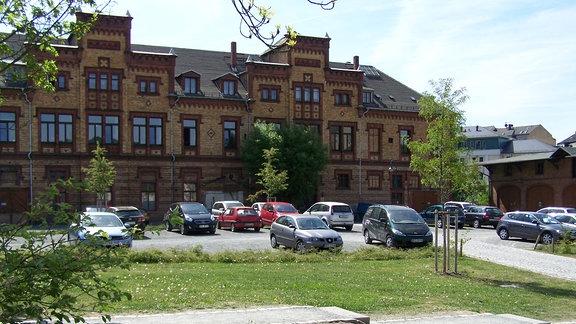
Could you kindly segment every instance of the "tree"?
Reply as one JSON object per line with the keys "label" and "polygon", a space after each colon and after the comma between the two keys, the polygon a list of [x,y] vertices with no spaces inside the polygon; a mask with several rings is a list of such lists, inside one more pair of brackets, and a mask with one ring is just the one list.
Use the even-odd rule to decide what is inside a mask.
{"label": "tree", "polygon": [[[0,75],[9,75],[17,79],[31,79],[36,87],[49,91],[55,90],[53,84],[57,70],[56,64],[53,58],[59,56],[53,44],[61,43],[62,38],[72,35],[81,37],[89,30],[91,23],[72,21],[67,20],[69,16],[73,15],[84,6],[93,12],[100,12],[109,5],[110,0],[99,1],[93,0],[73,0],[63,1],[41,0],[0,0],[0,24],[7,33],[0,33]],[[17,64],[26,66],[26,72],[18,72],[14,69]],[[40,59],[41,56],[51,57],[52,59]],[[25,42],[29,45],[21,46]],[[36,55],[43,52],[45,55]],[[95,14],[93,19],[97,19]]]}
{"label": "tree", "polygon": [[105,156],[107,151],[97,141],[97,147],[91,152],[95,155],[90,161],[90,166],[81,170],[87,175],[86,183],[87,181],[87,191],[94,192],[97,194],[97,207],[100,208],[106,205],[106,193],[113,184],[116,176],[116,171],[113,165]]}
{"label": "tree", "polygon": [[[117,267],[124,268],[128,267],[119,249],[103,248],[90,243],[74,245],[67,242],[67,233],[75,227],[63,231],[55,229],[51,224],[69,224],[78,221],[80,216],[68,203],[58,202],[63,192],[69,193],[78,192],[85,189],[84,185],[70,179],[53,182],[34,202],[32,210],[26,215],[38,227],[33,231],[27,226],[9,224],[0,226],[0,310],[0,323],[12,323],[33,320],[39,323],[46,319],[54,320],[58,323],[67,322],[84,322],[82,315],[93,312],[104,313],[110,303],[131,298],[130,294],[121,291],[113,280],[102,279],[101,273]],[[110,321],[110,315],[102,315],[103,322]]]}
{"label": "tree", "polygon": [[[267,36],[262,30],[262,28],[269,24],[273,16],[273,12],[271,7],[257,5],[255,0],[232,0],[235,9],[241,18],[240,27],[239,27],[241,35],[246,38],[250,38],[254,37],[269,47],[273,47],[276,38],[280,33],[280,25],[276,24],[270,33]],[[330,10],[334,8],[336,0],[326,0],[321,1],[307,0],[310,4],[318,6],[324,10]],[[292,46],[294,45],[297,34],[291,26],[286,26],[286,33],[288,45]]]}
{"label": "tree", "polygon": [[465,142],[465,136],[461,131],[465,121],[463,111],[458,108],[468,100],[465,88],[452,91],[453,79],[441,79],[437,82],[430,81],[434,93],[425,93],[418,102],[420,107],[420,115],[428,122],[428,128],[425,140],[415,140],[407,142],[411,155],[410,168],[419,173],[423,185],[440,189],[440,197],[442,204],[458,193],[462,194],[467,197],[472,196],[475,189],[482,188],[478,166],[474,163],[464,163],[468,151],[461,144]]}
{"label": "tree", "polygon": [[266,194],[267,198],[273,197],[287,189],[287,182],[288,177],[287,170],[279,171],[274,167],[273,163],[277,161],[277,156],[278,149],[271,147],[273,148],[263,150],[265,160],[260,171],[255,175],[259,178],[256,183],[262,186],[263,189],[248,197],[249,200],[256,201],[257,197],[262,194]]}
{"label": "tree", "polygon": [[288,178],[287,182],[288,188],[280,197],[297,205],[303,203],[314,194],[321,180],[321,174],[328,162],[328,151],[317,133],[301,125],[290,124],[284,125],[277,130],[273,124],[256,123],[253,132],[244,143],[242,150],[242,158],[250,174],[256,175],[265,163],[264,150],[274,147],[278,150],[278,160],[273,164],[277,170],[286,170]]}

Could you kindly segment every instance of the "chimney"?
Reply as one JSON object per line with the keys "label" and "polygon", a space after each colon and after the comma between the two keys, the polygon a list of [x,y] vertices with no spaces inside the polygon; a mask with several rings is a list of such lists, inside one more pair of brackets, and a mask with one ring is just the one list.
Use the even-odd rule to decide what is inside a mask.
{"label": "chimney", "polygon": [[353,59],[353,66],[354,70],[358,70],[359,68],[359,56],[354,56]]}
{"label": "chimney", "polygon": [[237,60],[237,51],[236,42],[231,42],[231,62],[230,62],[232,71],[233,70],[236,70]]}

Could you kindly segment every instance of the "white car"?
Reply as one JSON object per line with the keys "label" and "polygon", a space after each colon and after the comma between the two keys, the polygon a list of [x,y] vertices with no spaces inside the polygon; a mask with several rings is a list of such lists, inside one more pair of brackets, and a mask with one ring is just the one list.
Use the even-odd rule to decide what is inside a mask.
{"label": "white car", "polygon": [[547,207],[539,210],[536,212],[547,214],[551,216],[555,216],[561,214],[572,214],[576,215],[576,208],[566,207]]}
{"label": "white car", "polygon": [[340,202],[317,202],[307,209],[303,214],[308,215],[314,215],[318,217],[323,221],[331,228],[336,227],[344,227],[346,230],[351,231],[353,227],[354,223],[354,214],[350,206],[344,203]]}
{"label": "white car", "polygon": [[236,206],[240,207],[244,207],[244,204],[239,201],[235,201],[231,200],[229,201],[216,201],[213,205],[211,210],[211,214],[215,217],[217,217],[224,212],[227,208],[232,207],[236,207]]}
{"label": "white car", "polygon": [[93,242],[103,246],[132,247],[132,230],[128,229],[122,222],[118,216],[110,212],[85,212],[80,216],[82,220],[77,224],[72,224],[68,236],[69,243]]}

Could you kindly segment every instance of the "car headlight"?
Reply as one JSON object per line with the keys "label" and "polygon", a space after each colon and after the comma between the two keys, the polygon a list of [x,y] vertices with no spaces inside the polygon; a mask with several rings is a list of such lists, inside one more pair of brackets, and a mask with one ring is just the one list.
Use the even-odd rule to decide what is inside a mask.
{"label": "car headlight", "polygon": [[430,229],[425,235],[426,236],[432,236],[433,235]]}
{"label": "car headlight", "polygon": [[193,218],[192,217],[188,215],[184,215],[185,220],[189,222],[192,222],[193,220]]}
{"label": "car headlight", "polygon": [[404,236],[406,235],[402,232],[396,229],[392,229],[392,232],[396,235],[400,236]]}

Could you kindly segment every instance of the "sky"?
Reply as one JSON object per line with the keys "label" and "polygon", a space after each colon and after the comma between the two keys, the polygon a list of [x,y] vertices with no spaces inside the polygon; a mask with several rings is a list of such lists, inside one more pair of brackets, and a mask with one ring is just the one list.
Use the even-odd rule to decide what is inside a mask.
{"label": "sky", "polygon": [[[278,23],[282,26],[291,25],[299,34],[318,37],[330,36],[330,60],[334,62],[352,62],[354,56],[359,56],[361,65],[372,65],[407,86],[421,93],[434,91],[428,81],[453,78],[454,89],[465,88],[470,100],[458,108],[463,109],[467,126],[543,125],[558,142],[576,133],[576,1],[568,0],[465,0],[337,0],[335,8],[327,11],[302,0],[255,0],[257,4],[270,6],[274,12],[269,31]],[[239,32],[240,19],[230,0],[116,0],[104,13],[132,16],[132,43],[222,51],[229,51],[231,42],[236,42],[238,53],[261,54],[267,47],[255,39],[244,39]]]}

